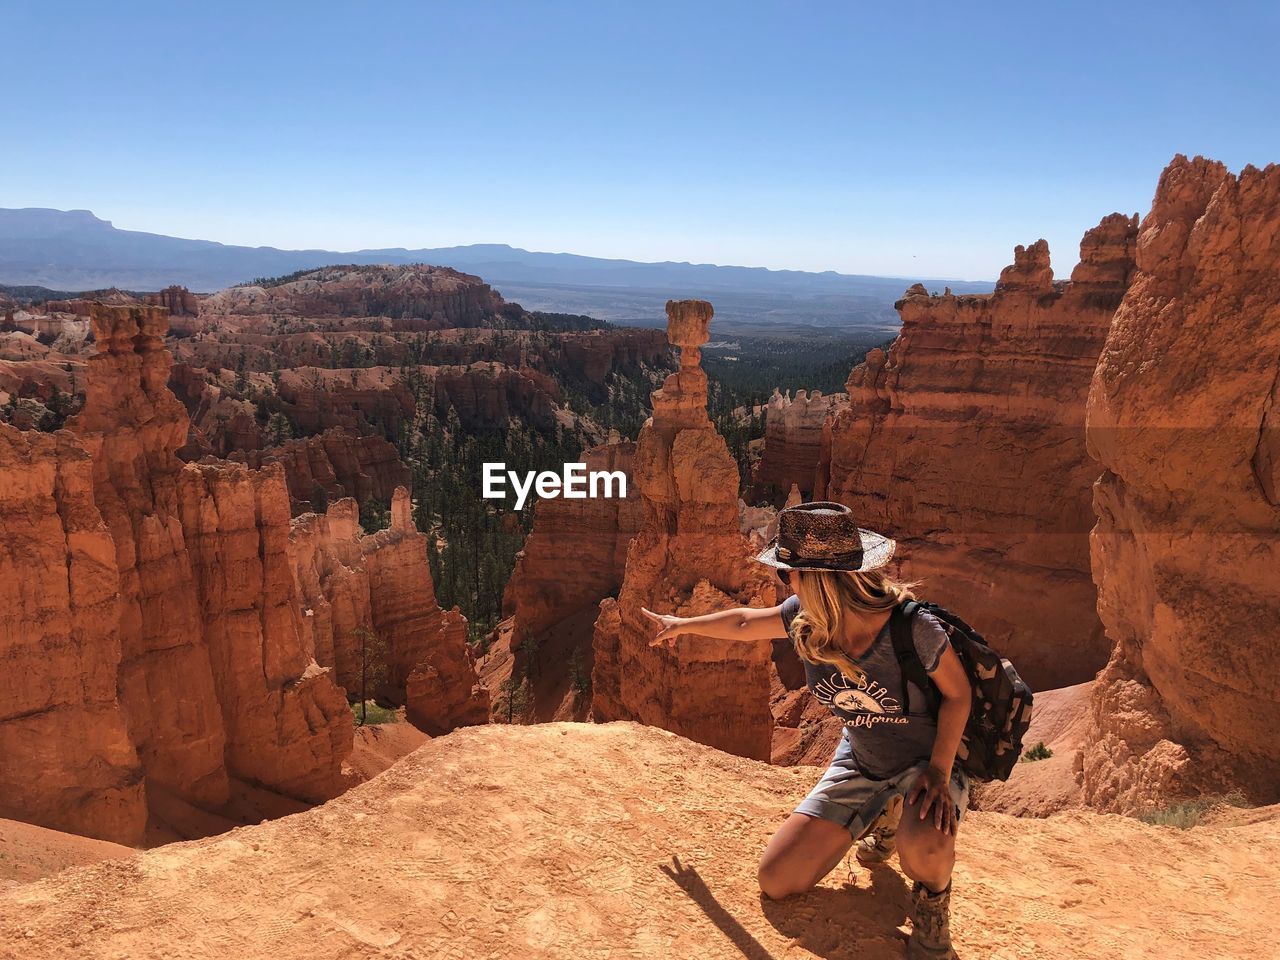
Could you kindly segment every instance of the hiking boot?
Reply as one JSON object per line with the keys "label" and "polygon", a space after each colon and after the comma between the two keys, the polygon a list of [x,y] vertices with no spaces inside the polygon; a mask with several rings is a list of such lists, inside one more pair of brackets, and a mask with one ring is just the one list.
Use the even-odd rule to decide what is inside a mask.
{"label": "hiking boot", "polygon": [[951,883],[943,892],[933,893],[917,880],[912,888],[912,932],[907,949],[907,960],[955,960],[955,954],[952,948],[949,928]]}
{"label": "hiking boot", "polygon": [[903,806],[903,798],[897,795],[874,822],[871,827],[858,841],[855,854],[857,861],[865,866],[880,864],[885,862],[896,852],[896,830],[900,819]]}

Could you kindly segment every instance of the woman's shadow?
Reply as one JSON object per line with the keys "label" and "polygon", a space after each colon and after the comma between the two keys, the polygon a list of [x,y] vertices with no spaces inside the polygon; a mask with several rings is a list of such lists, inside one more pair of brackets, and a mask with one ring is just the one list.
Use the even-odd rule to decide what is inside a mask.
{"label": "woman's shadow", "polygon": [[[770,924],[789,940],[817,956],[832,960],[899,960],[904,956],[904,935],[897,929],[908,914],[909,890],[896,870],[882,866],[858,874],[859,883],[849,882],[837,887],[819,886],[806,893],[774,901],[761,896],[761,911]],[[748,960],[774,960],[771,954],[721,905],[695,868],[682,864],[677,856],[671,865],[660,869],[687,893]]]}

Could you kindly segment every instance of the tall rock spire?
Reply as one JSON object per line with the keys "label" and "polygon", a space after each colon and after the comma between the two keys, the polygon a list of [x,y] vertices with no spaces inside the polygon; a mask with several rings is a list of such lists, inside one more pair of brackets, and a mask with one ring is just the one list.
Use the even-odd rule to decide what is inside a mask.
{"label": "tall rock spire", "polygon": [[769,759],[773,723],[769,708],[771,646],[767,643],[753,645],[692,635],[681,636],[674,651],[648,646],[653,632],[640,607],[693,616],[738,605],[771,605],[777,601],[773,577],[750,559],[749,547],[738,527],[738,470],[725,442],[707,417],[707,377],[700,365],[700,347],[708,341],[713,306],[703,300],[668,302],[668,340],[680,350],[679,367],[652,396],[654,412],[638,436],[633,479],[646,507],[642,526],[629,548],[623,584],[618,599],[604,601],[595,626],[592,715],[598,721],[629,719],[665,728],[699,742],[756,759]]}

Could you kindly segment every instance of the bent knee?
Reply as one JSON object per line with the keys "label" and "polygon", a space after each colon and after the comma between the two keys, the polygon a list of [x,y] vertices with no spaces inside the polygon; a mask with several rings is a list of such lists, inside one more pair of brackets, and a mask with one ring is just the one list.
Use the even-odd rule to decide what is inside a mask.
{"label": "bent knee", "polygon": [[955,850],[954,836],[942,833],[930,823],[922,828],[905,832],[900,830],[897,839],[899,860],[905,870],[930,871],[936,868],[948,866],[954,862]]}
{"label": "bent knee", "polygon": [[812,888],[816,881],[801,876],[793,869],[787,869],[784,865],[762,861],[758,869],[757,878],[760,890],[765,897],[771,900],[776,900],[804,892]]}

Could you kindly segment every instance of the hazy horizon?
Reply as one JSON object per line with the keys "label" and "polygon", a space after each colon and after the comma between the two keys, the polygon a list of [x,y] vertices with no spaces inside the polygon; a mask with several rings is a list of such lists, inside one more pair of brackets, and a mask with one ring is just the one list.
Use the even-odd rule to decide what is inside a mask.
{"label": "hazy horizon", "polygon": [[1233,169],[1280,158],[1280,130],[1259,118],[1275,115],[1277,86],[1268,49],[1280,12],[1262,3],[1215,10],[1185,3],[1078,4],[1065,11],[999,4],[971,10],[931,3],[896,12],[847,6],[755,3],[648,4],[641,11],[582,4],[384,4],[375,9],[229,3],[202,10],[143,2],[120,8],[54,2],[5,14],[15,43],[5,66],[11,93],[0,111],[12,131],[0,206],[90,210],[122,229],[278,249],[432,248],[485,243],[632,261],[706,263],[866,275],[992,280],[1011,261],[1013,246],[1047,238],[1060,278],[1076,263],[1080,236],[1109,212],[1146,212],[1161,168],[1178,152],[1221,159]]}

